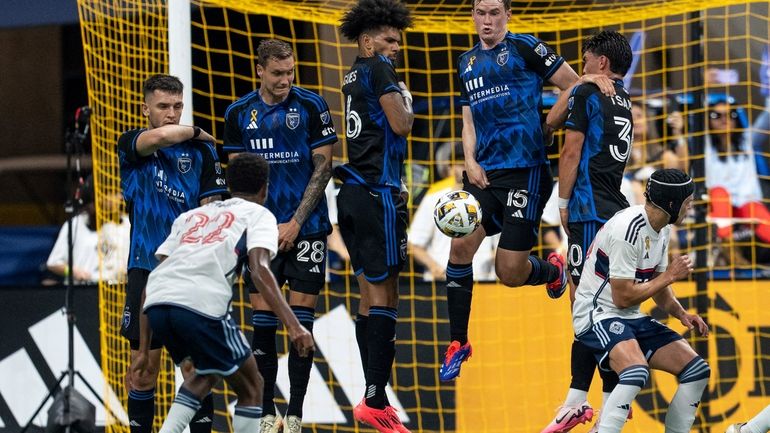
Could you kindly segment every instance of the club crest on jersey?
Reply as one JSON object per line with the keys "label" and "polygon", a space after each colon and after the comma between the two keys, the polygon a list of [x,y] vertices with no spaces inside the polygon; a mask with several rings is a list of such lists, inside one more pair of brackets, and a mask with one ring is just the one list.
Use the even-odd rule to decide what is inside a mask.
{"label": "club crest on jersey", "polygon": [[537,54],[541,57],[545,57],[548,53],[547,49],[543,43],[539,43],[535,48],[534,50],[536,54]]}
{"label": "club crest on jersey", "polygon": [[611,332],[617,335],[621,335],[624,330],[625,325],[619,322],[615,321],[610,324],[609,328],[609,332]]}
{"label": "club crest on jersey", "polygon": [[506,50],[499,53],[498,54],[496,59],[498,66],[502,66],[506,64],[509,58],[509,52]]}
{"label": "club crest on jersey", "polygon": [[299,126],[300,120],[300,116],[298,112],[296,112],[297,108],[289,108],[290,112],[286,114],[286,126],[290,129],[294,129]]}
{"label": "club crest on jersey", "polygon": [[328,110],[320,114],[320,119],[323,124],[325,124],[329,122],[330,118],[330,114]]}
{"label": "club crest on jersey", "polygon": [[184,174],[190,171],[190,170],[192,166],[192,161],[188,154],[183,154],[182,156],[177,159],[177,165],[179,172],[183,173]]}

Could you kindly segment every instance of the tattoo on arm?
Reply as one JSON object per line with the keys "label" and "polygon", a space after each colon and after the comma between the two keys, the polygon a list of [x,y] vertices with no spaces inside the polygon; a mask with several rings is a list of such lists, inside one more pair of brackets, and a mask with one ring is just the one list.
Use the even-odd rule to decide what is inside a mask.
{"label": "tattoo on arm", "polygon": [[316,207],[324,195],[326,186],[331,176],[331,168],[330,159],[328,162],[325,155],[319,154],[313,154],[312,161],[314,166],[314,170],[298,207],[294,214],[294,218],[301,226],[315,207]]}

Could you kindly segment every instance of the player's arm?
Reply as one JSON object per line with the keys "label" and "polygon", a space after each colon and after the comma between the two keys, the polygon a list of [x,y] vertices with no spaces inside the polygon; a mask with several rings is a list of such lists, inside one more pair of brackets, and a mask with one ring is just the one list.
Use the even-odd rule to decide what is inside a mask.
{"label": "player's arm", "polygon": [[258,288],[260,294],[268,304],[287,329],[290,338],[301,356],[306,357],[310,351],[314,350],[314,342],[312,336],[299,322],[282,295],[273,274],[270,269],[270,251],[264,248],[257,247],[248,250],[249,267],[253,284]]}
{"label": "player's arm", "polygon": [[297,236],[302,226],[312,212],[324,196],[326,186],[331,178],[332,170],[332,145],[326,145],[312,149],[312,160],[314,168],[313,172],[299,204],[291,219],[286,223],[278,225],[279,234],[278,243],[280,251],[287,251],[293,247],[293,243]]}
{"label": "player's arm", "polygon": [[202,165],[199,184],[200,191],[199,200],[199,205],[204,205],[211,202],[220,200],[228,194],[224,173],[213,145],[209,143],[200,143],[199,149],[202,159]]}
{"label": "player's arm", "polygon": [[689,314],[680,303],[676,297],[671,286],[668,286],[653,297],[654,302],[664,311],[671,316],[679,320],[686,327],[691,330],[696,329],[701,336],[707,336],[709,331],[708,326],[698,314]]}
{"label": "player's arm", "polygon": [[585,137],[583,132],[578,130],[568,129],[565,135],[565,142],[561,153],[559,157],[559,183],[558,206],[562,225],[569,236],[568,221],[569,217],[568,212],[568,205],[576,181],[578,168],[580,160]]}
{"label": "player's arm", "polygon": [[137,137],[135,145],[137,154],[141,156],[148,156],[158,150],[184,141],[193,140],[215,143],[216,139],[212,136],[197,126],[179,125],[163,125],[163,126],[144,131]]}
{"label": "player's arm", "polygon": [[[607,96],[615,96],[615,90],[613,81],[605,75],[595,74],[588,74],[580,77],[567,86],[568,87],[561,92],[556,102],[549,112],[546,119],[546,127],[552,132],[563,127],[568,115],[568,101],[574,90],[578,85],[589,83],[595,84],[599,89],[601,93]],[[569,66],[565,63],[562,67]],[[566,82],[569,79],[563,78]]]}
{"label": "player's arm", "polygon": [[397,134],[404,137],[409,135],[413,126],[414,116],[412,105],[412,97],[410,93],[403,82],[399,82],[400,92],[391,92],[384,94],[379,98],[379,102],[382,107],[391,128]]}
{"label": "player's arm", "polygon": [[465,161],[464,162],[466,173],[471,184],[483,189],[490,185],[487,178],[485,170],[479,165],[475,158],[476,142],[476,134],[475,127],[471,110],[469,106],[465,105],[462,108],[462,131],[461,135]]}
{"label": "player's arm", "polygon": [[692,271],[692,262],[689,256],[683,255],[674,258],[666,270],[648,281],[639,283],[635,283],[634,279],[611,278],[610,282],[612,290],[613,303],[620,308],[626,308],[640,304],[644,301],[657,295],[662,291],[668,288],[672,283],[688,276]]}

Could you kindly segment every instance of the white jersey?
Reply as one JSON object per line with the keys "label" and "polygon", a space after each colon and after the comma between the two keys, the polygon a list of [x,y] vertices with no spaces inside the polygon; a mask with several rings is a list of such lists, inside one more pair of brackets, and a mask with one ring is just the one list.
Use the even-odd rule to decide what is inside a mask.
{"label": "white jersey", "polygon": [[228,312],[232,294],[231,286],[236,276],[236,267],[239,255],[258,247],[269,250],[271,259],[276,255],[278,234],[276,218],[263,206],[238,198],[233,198],[225,201],[213,202],[181,214],[174,222],[169,236],[157,250],[156,256],[169,256],[150,273],[146,289],[145,309],[153,305],[173,305],[188,309],[209,317],[217,319],[224,317]]}
{"label": "white jersey", "polygon": [[588,251],[583,273],[576,294],[576,298],[573,307],[573,325],[576,336],[590,329],[593,324],[608,318],[617,317],[632,319],[644,317],[637,305],[622,309],[617,307],[613,302],[610,279],[632,279],[637,283],[652,279],[655,274],[666,270],[668,263],[668,244],[670,233],[670,226],[666,226],[659,232],[655,232],[650,225],[643,205],[637,205],[618,212],[600,229]]}

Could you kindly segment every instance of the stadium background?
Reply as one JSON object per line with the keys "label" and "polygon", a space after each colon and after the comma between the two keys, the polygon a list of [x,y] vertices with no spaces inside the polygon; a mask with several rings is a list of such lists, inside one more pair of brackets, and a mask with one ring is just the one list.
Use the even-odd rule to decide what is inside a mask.
{"label": "stadium background", "polygon": [[[442,286],[420,282],[414,266],[403,275],[397,355],[392,385],[414,432],[465,431],[512,432],[539,431],[549,420],[568,386],[570,330],[568,300],[549,301],[540,288],[506,289],[492,284],[477,287],[471,333],[476,354],[456,383],[438,384],[436,369],[448,337]],[[685,113],[692,174],[703,185],[704,100],[730,94],[747,126],[764,115],[767,92],[768,2],[619,0],[609,1],[554,0],[533,2],[514,2],[511,31],[534,34],[553,45],[579,73],[582,38],[601,29],[616,29],[631,38],[637,62],[627,84],[634,96],[647,102],[661,131],[659,144],[671,138],[663,120],[676,109]],[[338,131],[342,131],[341,79],[356,54],[353,45],[341,39],[335,25],[350,0],[306,1],[221,1],[192,2],[192,70],[194,122],[218,137],[222,134],[224,109],[238,97],[258,87],[253,54],[259,39],[273,36],[290,42],[297,52],[297,84],[321,93],[330,104]],[[693,215],[681,232],[682,250],[696,255],[698,267],[691,282],[676,285],[677,294],[686,306],[702,314],[712,326],[713,335],[706,340],[690,339],[715,369],[695,426],[700,431],[722,432],[728,421],[744,420],[770,401],[770,322],[761,256],[765,248],[750,237],[736,247],[749,251],[750,265],[716,265],[713,225],[706,222],[707,201],[700,199]],[[150,73],[169,72],[166,4],[141,0],[122,1],[78,0],[92,119],[94,169],[98,197],[119,190],[115,143],[121,131],[144,124],[139,109],[141,83]],[[459,0],[409,2],[415,13],[415,25],[405,35],[398,69],[415,97],[416,122],[409,140],[408,181],[414,197],[411,210],[436,176],[435,147],[442,142],[460,140],[460,122],[456,101],[455,62],[458,55],[476,43],[467,3]],[[312,431],[359,431],[350,414],[354,400],[337,350],[355,342],[338,328],[330,328],[315,357],[320,379],[342,412],[345,422],[313,424]],[[127,356],[125,342],[116,336],[122,308],[122,287],[100,286],[102,368],[119,397],[125,399],[122,382]],[[625,431],[661,431],[666,404],[676,386],[672,378],[656,374],[634,404],[635,417]],[[319,303],[319,316],[336,320],[356,310],[356,285],[342,269]],[[703,83],[707,68],[737,70],[737,79],[731,84]],[[173,372],[164,376],[161,397],[167,404],[173,392]],[[231,398],[226,389],[218,390],[218,414],[224,415]],[[766,155],[767,140],[760,137],[753,143],[761,163]],[[249,330],[247,305],[235,302],[243,326]],[[346,149],[342,138],[334,154],[344,160]],[[602,400],[594,388],[589,399],[597,408]],[[230,430],[225,417],[219,417],[218,431]],[[355,371],[354,355],[347,359],[347,371]],[[110,431],[128,431],[127,427],[113,423]],[[551,151],[555,169],[559,150],[554,146]]]}

